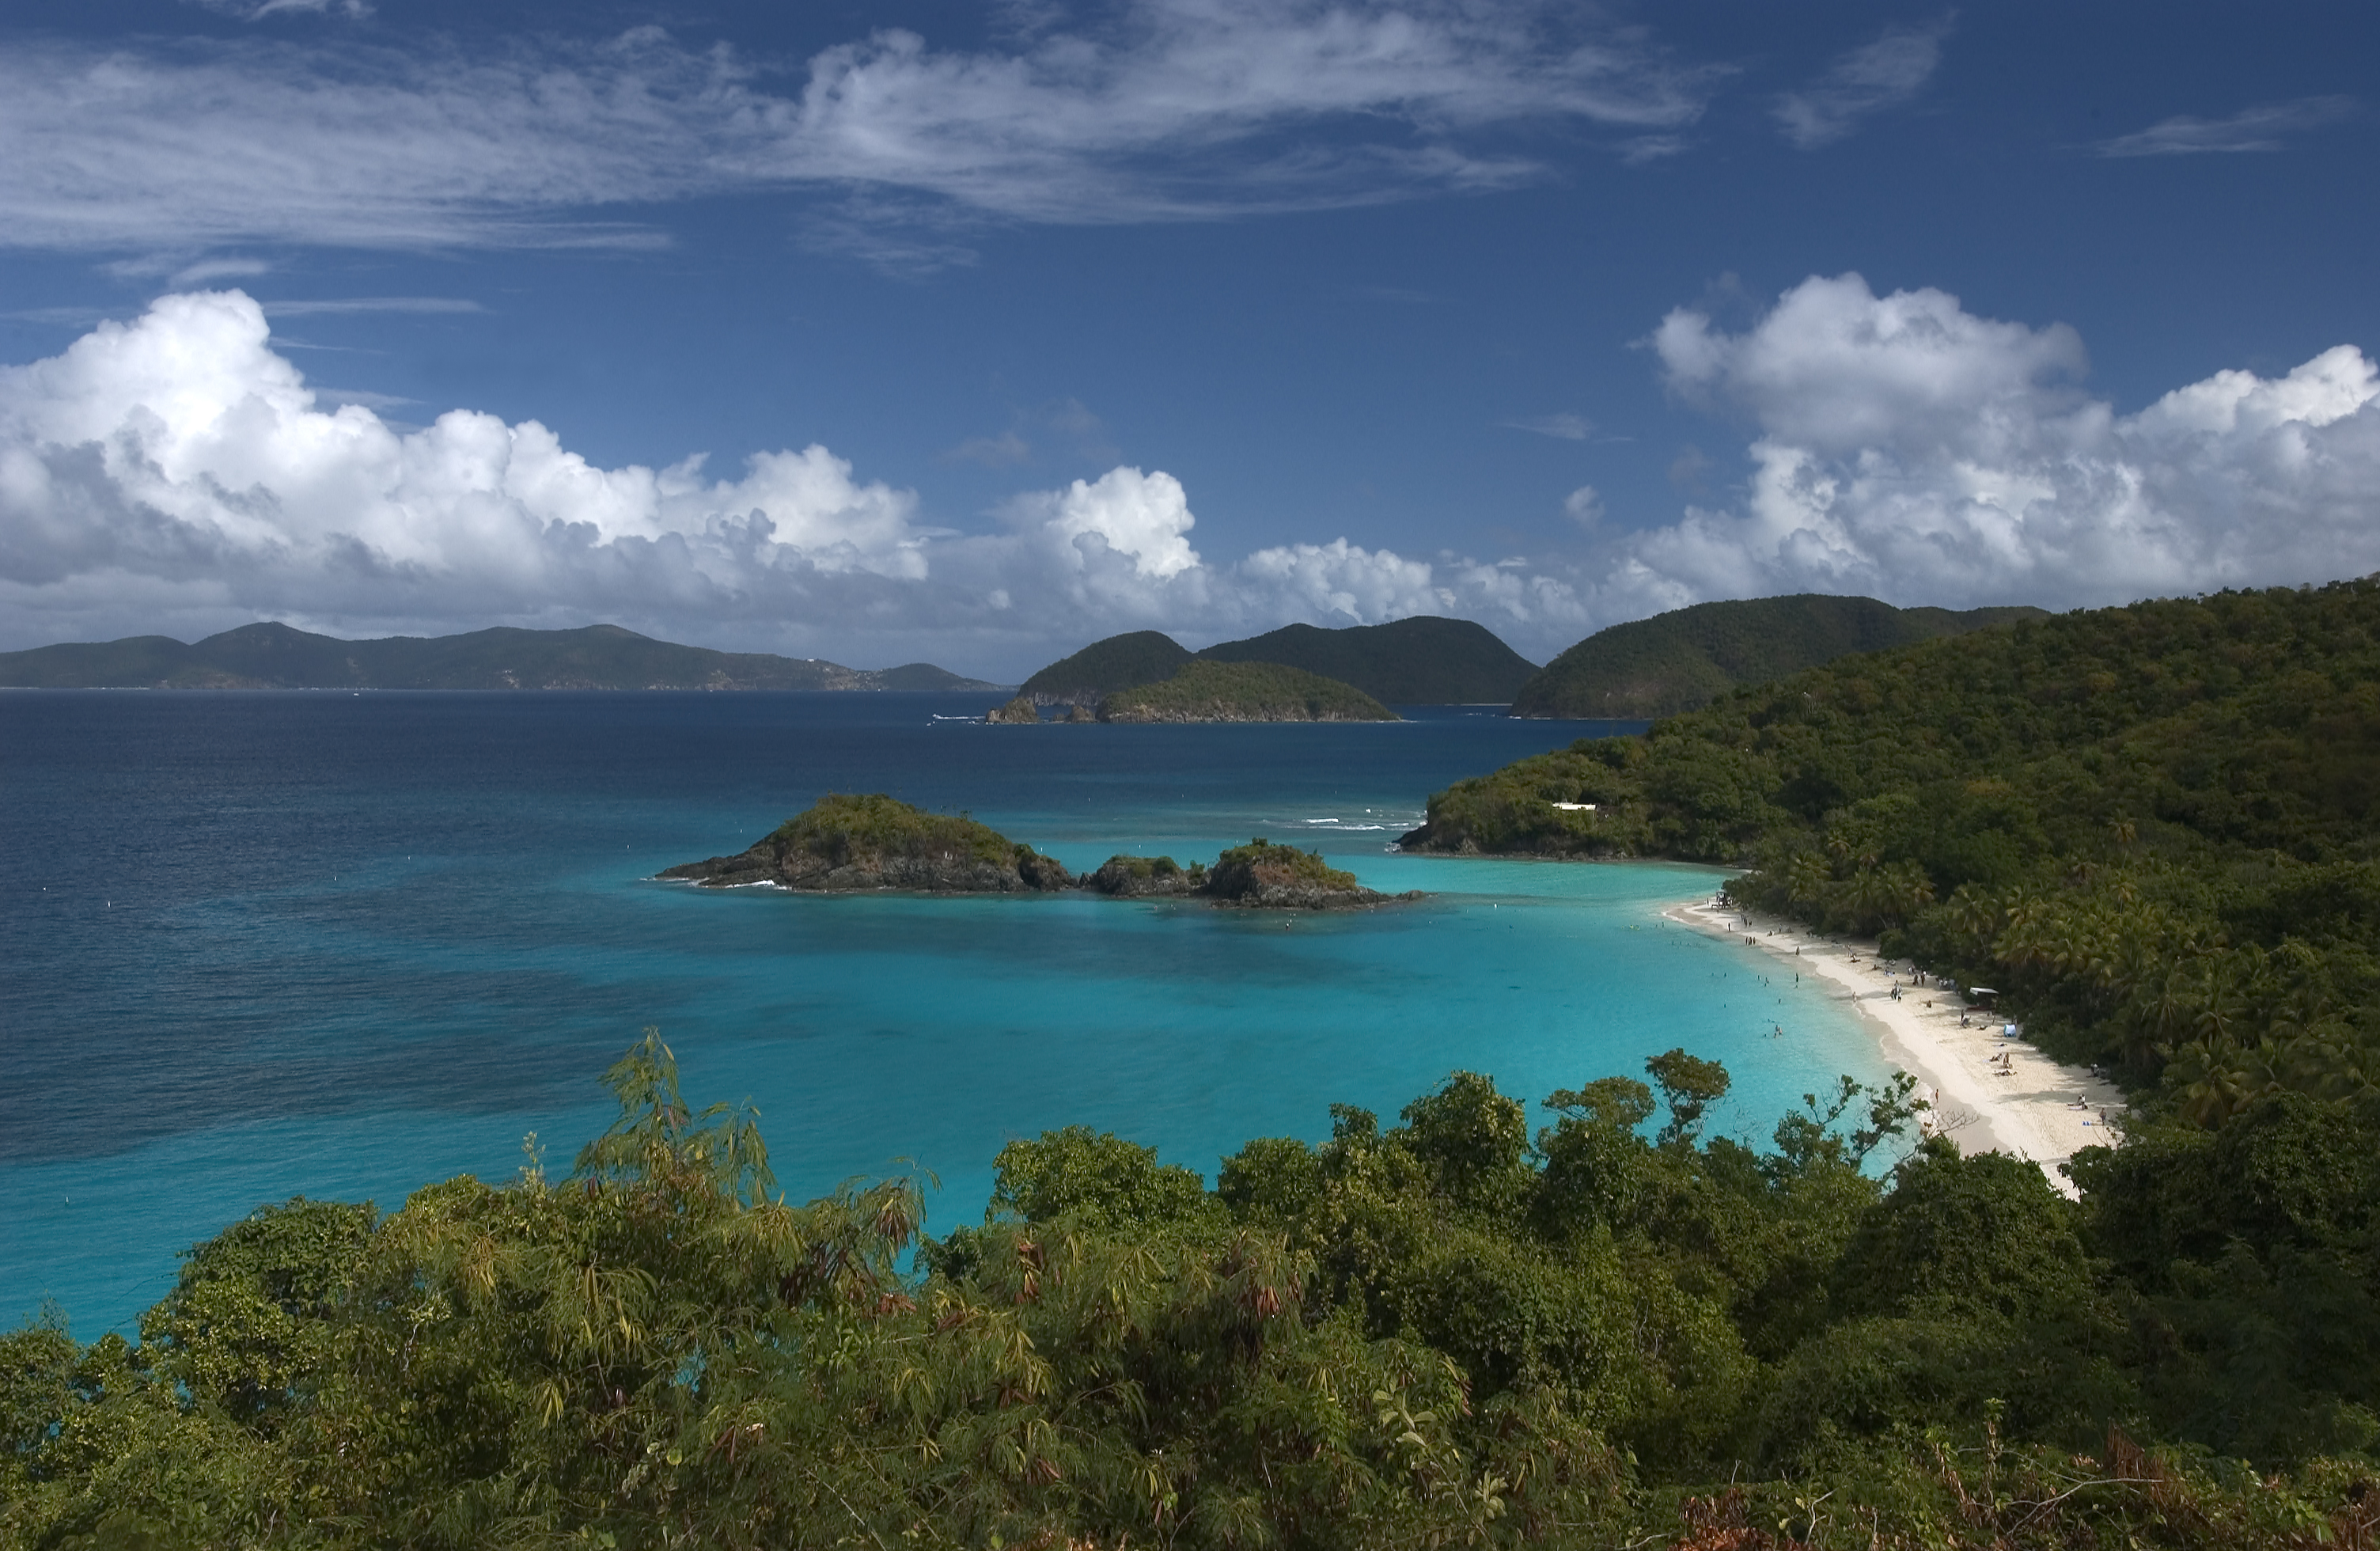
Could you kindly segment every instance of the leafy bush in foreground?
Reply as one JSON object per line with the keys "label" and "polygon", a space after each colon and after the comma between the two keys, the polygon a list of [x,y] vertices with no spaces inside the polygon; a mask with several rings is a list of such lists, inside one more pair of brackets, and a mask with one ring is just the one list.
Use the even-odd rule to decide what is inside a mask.
{"label": "leafy bush in foreground", "polygon": [[[1257,1140],[1224,1162],[1218,1191],[1123,1140],[1073,1127],[1004,1148],[994,1211],[905,1269],[921,1209],[911,1181],[857,1184],[799,1207],[778,1197],[750,1115],[685,1104],[668,1049],[650,1035],[610,1072],[621,1118],[556,1181],[536,1161],[503,1187],[463,1177],[419,1192],[396,1213],[305,1201],[267,1208],[197,1250],[135,1347],[38,1325],[0,1337],[0,1545],[716,1545],[2011,1547],[2364,1545],[2380,1516],[2368,1401],[2374,1135],[2348,1111],[2293,1099],[2259,1109],[2212,1141],[2191,1131],[2084,1159],[2079,1207],[2027,1166],[1924,1145],[1882,1179],[1862,1167],[1909,1119],[1908,1086],[1810,1097],[1764,1149],[1699,1133],[1726,1073],[1681,1051],[1549,1097],[1554,1121],[1530,1136],[1524,1109],[1482,1076],[1459,1072],[1390,1125],[1340,1106],[1329,1143]],[[2202,1229],[2175,1209],[2192,1189],[2228,1204]],[[2295,1345],[2341,1315],[2326,1347]]]}

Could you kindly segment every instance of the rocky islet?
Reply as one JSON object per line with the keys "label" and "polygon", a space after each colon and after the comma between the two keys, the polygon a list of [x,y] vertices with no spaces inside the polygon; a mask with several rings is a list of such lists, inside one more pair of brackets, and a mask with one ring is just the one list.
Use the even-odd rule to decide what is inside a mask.
{"label": "rocky islet", "polygon": [[1394,896],[1363,887],[1352,874],[1330,866],[1316,853],[1258,838],[1225,851],[1212,866],[1194,863],[1185,867],[1171,857],[1111,856],[1097,869],[1076,876],[1059,862],[964,815],[935,815],[884,794],[830,794],[745,851],[663,868],[658,878],[713,889],[759,886],[815,893],[892,891],[937,893],[1031,894],[1082,889],[1111,898],[1183,898],[1241,908],[1320,910],[1363,907],[1423,897],[1417,891]]}

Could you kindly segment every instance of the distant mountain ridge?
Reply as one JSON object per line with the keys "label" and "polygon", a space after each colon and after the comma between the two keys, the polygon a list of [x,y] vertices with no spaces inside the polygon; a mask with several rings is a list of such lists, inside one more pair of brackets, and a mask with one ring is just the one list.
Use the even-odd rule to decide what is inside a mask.
{"label": "distant mountain ridge", "polygon": [[1866,597],[1806,594],[1702,603],[1602,630],[1561,653],[1518,690],[1511,710],[1516,717],[1652,720],[1697,709],[1738,685],[1764,682],[1815,667],[1852,653],[1882,650],[2021,620],[2046,618],[2046,611],[2026,606],[1987,607],[1960,612],[1936,608],[1900,609]]}
{"label": "distant mountain ridge", "polygon": [[1506,704],[1537,669],[1483,626],[1469,621],[1419,615],[1380,625],[1325,629],[1299,623],[1248,639],[1224,642],[1193,653],[1159,631],[1140,631],[1105,638],[1033,674],[1019,693],[1042,704],[1084,702],[1171,679],[1192,661],[1274,664],[1336,680],[1384,704]]}
{"label": "distant mountain ridge", "polygon": [[129,637],[113,642],[60,644],[0,655],[0,686],[63,688],[321,688],[441,690],[670,690],[978,691],[1002,688],[922,662],[875,671],[759,653],[733,653],[660,641],[609,624],[565,631],[500,627],[448,636],[341,640],[272,622],[231,629],[189,645],[161,636]]}

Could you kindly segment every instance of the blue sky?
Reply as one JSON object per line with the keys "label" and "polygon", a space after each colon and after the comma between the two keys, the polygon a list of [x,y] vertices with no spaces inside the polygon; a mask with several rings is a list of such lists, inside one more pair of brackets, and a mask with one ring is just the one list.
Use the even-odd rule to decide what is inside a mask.
{"label": "blue sky", "polygon": [[101,0],[0,10],[0,648],[155,631],[187,637],[263,616],[350,636],[613,620],[683,641],[1014,675],[1111,630],[1156,626],[1195,644],[1282,624],[1466,614],[1540,660],[1599,626],[1704,598],[1827,589],[1913,603],[2070,605],[2380,570],[2380,289],[2374,283],[2376,13],[2359,6],[1242,5],[720,6]]}

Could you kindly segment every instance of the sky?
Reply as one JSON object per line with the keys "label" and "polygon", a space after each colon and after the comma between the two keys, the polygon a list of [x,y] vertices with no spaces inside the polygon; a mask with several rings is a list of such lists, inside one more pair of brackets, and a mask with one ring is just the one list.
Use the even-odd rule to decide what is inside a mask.
{"label": "sky", "polygon": [[2380,572],[2379,9],[2349,4],[1601,5],[1184,0],[771,5],[520,0],[0,0],[0,649],[152,633],[188,639],[261,618],[347,636],[613,622],[673,640],[880,666],[917,660],[1009,682],[1101,635],[1156,627],[1195,647],[1299,621],[1334,626],[1434,613],[1475,619],[1539,661],[1601,627],[1704,600],[1821,590],[1914,604],[2078,606]]}

